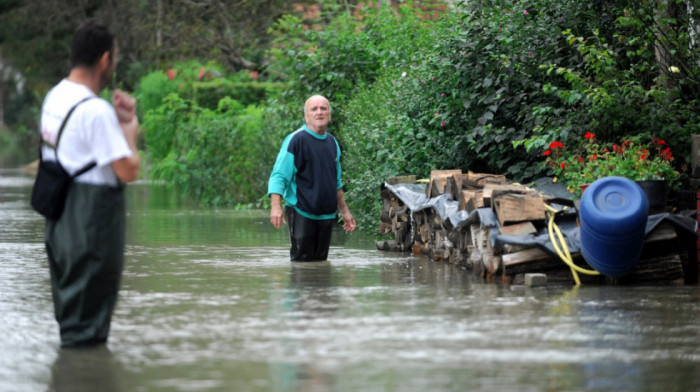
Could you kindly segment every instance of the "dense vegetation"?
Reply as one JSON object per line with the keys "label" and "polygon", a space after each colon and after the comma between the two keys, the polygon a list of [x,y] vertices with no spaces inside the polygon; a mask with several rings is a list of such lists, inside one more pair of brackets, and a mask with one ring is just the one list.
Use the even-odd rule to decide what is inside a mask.
{"label": "dense vegetation", "polygon": [[624,1],[489,0],[468,1],[455,8],[428,1],[364,8],[347,1],[323,1],[319,12],[311,18],[279,8],[281,17],[268,20],[269,29],[256,40],[266,50],[248,48],[258,66],[228,60],[215,50],[204,56],[193,42],[176,55],[177,62],[162,60],[174,50],[161,53],[158,58],[131,54],[140,60],[130,63],[131,76],[124,79],[139,98],[144,134],[143,146],[149,166],[148,177],[166,180],[205,205],[241,205],[264,200],[267,177],[283,136],[303,124],[302,104],[310,94],[326,94],[333,106],[332,130],[341,143],[348,203],[365,228],[371,230],[379,211],[378,187],[387,176],[408,174],[426,177],[433,168],[499,172],[521,182],[552,174],[542,153],[553,140],[576,147],[590,131],[601,142],[618,142],[629,136],[664,139],[674,152],[676,167],[683,172],[690,159],[690,135],[700,133],[700,3],[674,0]]}

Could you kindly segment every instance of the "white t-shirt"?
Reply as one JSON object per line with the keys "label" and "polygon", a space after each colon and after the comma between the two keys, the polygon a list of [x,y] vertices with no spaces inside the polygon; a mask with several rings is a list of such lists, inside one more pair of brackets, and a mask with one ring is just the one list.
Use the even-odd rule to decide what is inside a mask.
{"label": "white t-shirt", "polygon": [[[111,166],[112,162],[130,156],[132,152],[118,122],[115,110],[109,102],[96,96],[87,86],[64,79],[49,91],[45,99],[42,109],[40,128],[41,138],[54,146],[60,126],[68,112],[76,103],[89,96],[95,97],[82,103],[74,110],[65,127],[60,140],[58,150],[58,157],[63,167],[71,174],[93,161],[97,164],[94,168],[79,176],[74,181],[98,185],[117,186],[118,180]],[[43,160],[55,160],[55,151],[45,146],[42,149]]]}

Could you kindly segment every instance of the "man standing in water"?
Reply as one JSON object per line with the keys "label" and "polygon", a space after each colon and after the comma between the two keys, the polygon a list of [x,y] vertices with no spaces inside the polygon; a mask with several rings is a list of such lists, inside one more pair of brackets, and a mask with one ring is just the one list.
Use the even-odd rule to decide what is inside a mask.
{"label": "man standing in water", "polygon": [[[114,92],[112,105],[97,95],[111,80],[117,64],[118,46],[113,34],[103,23],[91,21],[78,28],[73,37],[70,49],[71,70],[68,76],[50,90],[43,103],[41,117],[42,156],[47,160],[58,159],[70,175],[94,162],[96,166],[77,177],[68,192],[64,210],[59,220],[46,220],[45,241],[50,270],[55,316],[60,328],[61,347],[73,347],[92,346],[106,342],[109,333],[111,318],[117,298],[123,268],[125,225],[125,206],[123,182],[134,181],[138,176],[140,160],[136,146],[136,140],[139,124],[135,111],[135,99],[120,91]],[[74,109],[60,135],[58,129],[73,107]]]}
{"label": "man standing in water", "polygon": [[[285,138],[270,177],[268,187],[268,195],[271,199],[270,221],[278,229],[288,221],[291,244],[290,256],[292,261],[321,261],[327,259],[336,212],[340,211],[346,232],[355,229],[356,223],[346,204],[342,190],[340,156],[340,149],[336,140],[326,129],[331,120],[331,109],[329,101],[324,96],[314,95],[306,101],[304,108],[305,125]],[[284,214],[281,207],[281,197],[287,201]]]}

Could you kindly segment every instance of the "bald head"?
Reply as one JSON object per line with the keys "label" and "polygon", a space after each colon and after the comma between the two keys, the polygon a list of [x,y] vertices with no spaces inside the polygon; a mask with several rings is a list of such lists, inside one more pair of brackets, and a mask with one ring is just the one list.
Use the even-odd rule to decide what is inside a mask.
{"label": "bald head", "polygon": [[307,99],[304,106],[304,114],[307,127],[314,132],[318,134],[325,134],[327,127],[331,120],[331,107],[329,101],[324,97],[320,95],[315,95]]}
{"label": "bald head", "polygon": [[325,102],[328,108],[329,113],[331,111],[331,107],[329,102],[328,99],[321,95],[313,95],[306,100],[304,107],[304,111],[305,115],[307,113],[309,109],[309,105],[312,103],[317,103],[315,102],[321,103]]}

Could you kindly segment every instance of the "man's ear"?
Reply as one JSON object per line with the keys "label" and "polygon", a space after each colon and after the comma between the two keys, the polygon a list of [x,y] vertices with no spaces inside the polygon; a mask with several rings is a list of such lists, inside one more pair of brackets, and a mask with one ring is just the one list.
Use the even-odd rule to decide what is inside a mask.
{"label": "man's ear", "polygon": [[100,57],[99,64],[101,69],[104,69],[110,66],[111,62],[111,51],[107,51]]}

